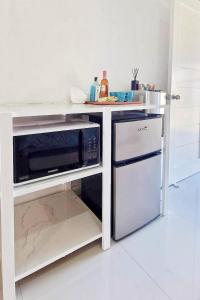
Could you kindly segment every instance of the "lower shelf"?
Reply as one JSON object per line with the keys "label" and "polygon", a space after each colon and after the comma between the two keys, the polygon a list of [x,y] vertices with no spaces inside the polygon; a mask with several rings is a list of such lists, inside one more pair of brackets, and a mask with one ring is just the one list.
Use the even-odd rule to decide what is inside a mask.
{"label": "lower shelf", "polygon": [[102,228],[101,223],[96,217],[73,191],[69,191],[59,193],[35,200],[31,202],[22,204],[15,206],[15,241],[16,271],[16,276],[15,280],[18,281],[61,258],[86,245],[93,241],[102,237]]}

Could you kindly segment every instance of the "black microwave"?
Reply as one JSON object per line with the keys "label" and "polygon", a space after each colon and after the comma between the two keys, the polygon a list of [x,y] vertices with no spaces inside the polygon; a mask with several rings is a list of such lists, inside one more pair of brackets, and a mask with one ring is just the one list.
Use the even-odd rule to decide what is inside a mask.
{"label": "black microwave", "polygon": [[96,165],[99,165],[100,161],[100,129],[98,124],[92,123],[82,123],[81,126],[74,124],[69,126],[65,124],[60,126],[56,125],[53,129],[49,127],[44,128],[40,127],[36,129],[18,129],[14,135],[13,139],[14,171],[14,182],[15,184],[37,179],[48,176],[60,173],[66,173],[78,169],[85,168]]}

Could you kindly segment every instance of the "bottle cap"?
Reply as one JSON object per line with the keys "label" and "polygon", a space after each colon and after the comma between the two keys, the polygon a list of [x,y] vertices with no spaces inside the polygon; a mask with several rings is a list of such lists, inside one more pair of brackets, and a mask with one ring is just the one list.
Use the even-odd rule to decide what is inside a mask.
{"label": "bottle cap", "polygon": [[95,82],[98,81],[98,77],[94,77],[94,80]]}
{"label": "bottle cap", "polygon": [[103,73],[103,78],[106,78],[107,76],[107,71],[104,70]]}

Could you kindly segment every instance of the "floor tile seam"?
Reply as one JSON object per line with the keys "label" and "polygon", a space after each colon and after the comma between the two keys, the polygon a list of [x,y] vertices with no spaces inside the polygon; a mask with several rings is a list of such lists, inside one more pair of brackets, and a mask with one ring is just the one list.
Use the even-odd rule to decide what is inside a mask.
{"label": "floor tile seam", "polygon": [[131,254],[121,245],[120,246],[128,256],[130,259],[134,261],[137,265],[148,277],[151,281],[153,283],[154,283],[157,288],[159,288],[160,291],[163,292],[164,295],[170,300],[175,300],[171,298],[167,293],[159,284],[146,270]]}

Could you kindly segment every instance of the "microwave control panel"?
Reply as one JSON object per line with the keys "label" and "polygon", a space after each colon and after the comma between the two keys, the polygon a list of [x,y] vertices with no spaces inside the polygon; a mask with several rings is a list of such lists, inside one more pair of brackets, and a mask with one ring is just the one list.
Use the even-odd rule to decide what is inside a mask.
{"label": "microwave control panel", "polygon": [[99,145],[100,139],[99,127],[96,128],[88,129],[84,131],[84,138],[85,142],[84,153],[84,160],[85,164],[86,162],[90,164],[91,163],[99,163],[100,143]]}
{"label": "microwave control panel", "polygon": [[98,152],[97,145],[97,138],[94,136],[88,139],[88,158],[91,159],[95,159],[97,156],[97,150]]}

